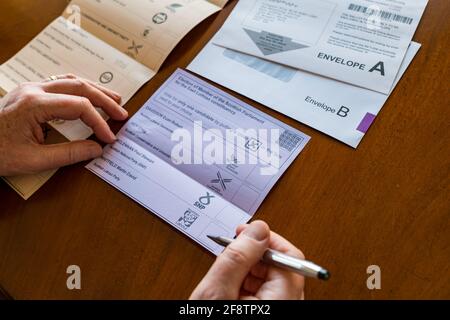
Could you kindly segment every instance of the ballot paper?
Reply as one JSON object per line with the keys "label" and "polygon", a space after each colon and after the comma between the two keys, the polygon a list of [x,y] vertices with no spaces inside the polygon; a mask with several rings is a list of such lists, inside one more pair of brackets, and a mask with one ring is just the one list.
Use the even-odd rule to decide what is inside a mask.
{"label": "ballot paper", "polygon": [[[136,201],[217,255],[223,249],[207,238],[208,234],[215,235],[234,236],[237,225],[247,222],[256,211],[273,186],[309,141],[309,136],[269,116],[182,70],[178,69],[130,120],[118,133],[116,142],[105,147],[103,156],[90,162],[86,168]],[[215,161],[208,163],[206,155],[211,154],[211,146],[215,146]],[[179,133],[186,135],[192,139],[177,139]],[[182,154],[184,161],[178,161],[177,154]],[[179,152],[180,142],[184,151]],[[240,137],[243,143],[238,142]]]}
{"label": "ballot paper", "polygon": [[[166,58],[179,41],[197,24],[212,14],[218,11],[226,4],[227,0],[180,0],[175,3],[169,0],[153,1],[143,1],[137,0],[117,1],[74,0],[68,6],[61,17],[57,18],[19,52],[0,67],[0,93],[6,94],[19,84],[25,82],[46,80],[49,76],[71,73],[98,83],[121,94],[123,106],[140,87],[154,76]],[[24,199],[28,198],[44,184],[57,170],[53,170],[37,174],[4,178]],[[93,133],[81,120],[67,121],[58,120],[50,122],[51,126],[70,141],[85,139]],[[106,120],[106,115],[98,110]]]}
{"label": "ballot paper", "polygon": [[[93,80],[117,92],[122,95],[122,104],[126,103],[142,85],[154,76],[155,72],[137,62],[127,55],[95,37],[88,32],[78,27],[62,17],[58,17],[12,58],[0,66],[0,86],[7,92],[11,91],[21,83],[42,81],[53,75],[72,73],[84,78]],[[74,121],[54,121],[49,123],[69,140],[87,139],[93,131],[80,120]]]}
{"label": "ballot paper", "polygon": [[405,1],[389,0],[240,0],[213,43],[268,60],[342,81],[386,94],[390,92],[404,57],[427,4],[427,0],[411,0]]}
{"label": "ballot paper", "polygon": [[[389,96],[380,93],[285,66],[215,45],[213,39],[198,55],[187,68],[200,75],[269,107],[290,117],[325,133],[355,148],[357,147]],[[408,50],[395,83],[397,83],[420,48],[420,44],[412,42]]]}
{"label": "ballot paper", "polygon": [[[165,59],[180,40],[199,23],[223,7],[227,1],[223,0],[180,0],[174,1],[170,0],[146,1],[138,0],[116,1],[72,0],[71,7],[78,8],[80,15],[80,21],[82,28],[119,50],[124,52],[154,71],[158,71]],[[73,14],[73,10],[66,10],[63,16],[69,19]]]}

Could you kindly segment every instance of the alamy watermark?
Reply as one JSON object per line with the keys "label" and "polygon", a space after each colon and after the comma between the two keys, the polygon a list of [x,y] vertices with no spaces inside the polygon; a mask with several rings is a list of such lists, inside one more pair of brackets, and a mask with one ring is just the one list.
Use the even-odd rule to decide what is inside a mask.
{"label": "alamy watermark", "polygon": [[[81,290],[81,268],[77,265],[69,265],[66,270],[66,272],[69,276],[67,278],[66,282],[66,286],[68,290]],[[369,290],[381,290],[381,268],[377,265],[371,265],[367,267],[366,272],[369,275],[366,281],[366,285]],[[188,209],[183,217],[178,220],[176,224],[184,229],[188,228],[197,218],[198,214]]]}
{"label": "alamy watermark", "polygon": [[66,273],[69,274],[69,275],[66,281],[66,285],[69,290],[81,290],[81,268],[77,265],[69,265],[66,270]]}
{"label": "alamy watermark", "polygon": [[367,28],[371,30],[377,30],[381,29],[381,17],[380,13],[382,12],[379,6],[375,5],[372,5],[368,7],[368,16],[366,24]]}
{"label": "alamy watermark", "polygon": [[[216,128],[204,129],[201,121],[194,121],[193,132],[183,128],[174,129],[170,139],[176,143],[172,149],[171,154],[171,159],[174,164],[178,165],[183,164],[232,165],[259,165],[261,175],[273,175],[278,172],[280,165],[280,143],[285,149],[288,145],[280,140],[285,138],[288,133],[284,132],[280,135],[280,129],[220,129]],[[297,135],[293,134],[294,140]]]}
{"label": "alamy watermark", "polygon": [[368,266],[366,271],[369,276],[366,281],[366,285],[369,290],[380,290],[381,288],[381,268],[377,265],[371,265],[369,266]]}
{"label": "alamy watermark", "polygon": [[81,9],[78,5],[72,4],[66,8],[65,12],[67,16],[66,21],[67,23],[67,27],[72,30],[79,30],[81,27]]}

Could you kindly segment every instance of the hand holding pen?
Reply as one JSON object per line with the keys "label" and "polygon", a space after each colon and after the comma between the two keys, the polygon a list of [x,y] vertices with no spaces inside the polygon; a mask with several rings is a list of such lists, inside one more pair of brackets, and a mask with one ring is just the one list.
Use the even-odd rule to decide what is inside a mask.
{"label": "hand holding pen", "polygon": [[262,261],[268,249],[275,250],[296,259],[304,259],[303,253],[284,238],[270,230],[267,224],[261,221],[255,221],[250,224],[240,226],[237,230],[238,237],[228,245],[222,254],[217,257],[216,261],[191,295],[191,299],[303,299],[304,277],[298,273],[286,270],[278,266],[270,265]]}
{"label": "hand holding pen", "polygon": [[[330,276],[329,272],[325,269],[310,261],[288,255],[276,250],[270,249],[270,248],[265,251],[263,256],[262,261],[270,265],[276,266],[283,269],[293,272],[297,273],[306,277],[316,278],[322,280],[328,280]],[[229,245],[233,242],[233,239],[221,236],[212,236],[208,235],[209,238],[214,241],[218,244],[225,247]]]}

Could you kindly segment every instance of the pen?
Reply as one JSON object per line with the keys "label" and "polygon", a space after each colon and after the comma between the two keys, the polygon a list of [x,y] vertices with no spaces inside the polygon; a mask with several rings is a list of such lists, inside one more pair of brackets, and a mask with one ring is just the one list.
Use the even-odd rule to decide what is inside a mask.
{"label": "pen", "polygon": [[[305,260],[300,259],[293,257],[272,249],[267,249],[263,256],[262,261],[268,264],[276,266],[302,275],[308,277],[316,278],[322,280],[328,280],[331,274],[325,269],[319,266],[312,262]],[[218,244],[225,247],[229,245],[233,241],[232,239],[220,236],[215,236],[207,235],[209,238]]]}

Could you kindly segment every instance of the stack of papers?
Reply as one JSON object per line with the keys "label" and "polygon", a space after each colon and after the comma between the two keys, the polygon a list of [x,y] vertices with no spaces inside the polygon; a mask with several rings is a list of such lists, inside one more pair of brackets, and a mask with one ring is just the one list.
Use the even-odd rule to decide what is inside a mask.
{"label": "stack of papers", "polygon": [[309,0],[284,1],[272,0],[241,0],[219,32],[187,68],[192,71],[319,130],[351,146],[356,148],[390,94],[421,46],[411,41],[428,0],[402,2],[389,0],[372,1],[366,0],[341,1]]}
{"label": "stack of papers", "polygon": [[[420,48],[419,44],[411,41],[428,0],[403,1],[389,0],[240,0],[232,14],[221,29],[187,68],[192,71],[330,135],[351,146],[356,148]],[[209,239],[208,235],[234,236],[236,227],[251,218],[275,184],[311,139],[303,133],[277,120],[207,83],[188,72],[178,69],[124,126],[117,135],[117,141],[105,147],[103,156],[90,162],[86,168],[215,254],[224,249]],[[52,74],[71,72],[100,82],[124,95],[124,103],[157,72],[164,60],[183,35],[200,21],[223,7],[227,0],[161,1],[157,4],[152,1],[105,2],[84,0],[73,0],[71,6],[78,7],[83,28],[78,27],[67,20],[75,11],[68,12],[53,22],[12,59],[0,67],[0,88],[7,92],[21,82],[41,80]],[[8,182],[26,198],[56,171],[51,171],[37,176],[8,178]],[[70,140],[86,138],[93,132],[79,121],[50,124]]]}
{"label": "stack of papers", "polygon": [[[121,94],[123,106],[134,95],[139,88],[156,74],[166,58],[179,41],[196,25],[212,14],[218,11],[226,4],[227,0],[202,0],[173,2],[169,0],[151,1],[132,0],[119,1],[73,0],[60,17],[51,23],[18,53],[0,67],[0,97],[13,89],[20,83],[42,81],[53,75],[72,73],[80,77],[94,81]],[[4,178],[24,199],[28,198],[46,182],[57,170],[52,170],[38,174]],[[80,120],[50,122],[51,126],[70,141],[89,138],[93,131]],[[107,116],[99,110],[105,120]]]}

